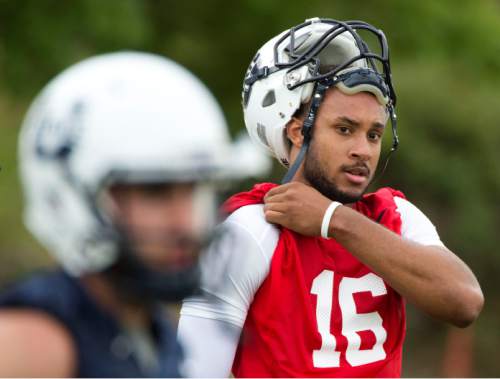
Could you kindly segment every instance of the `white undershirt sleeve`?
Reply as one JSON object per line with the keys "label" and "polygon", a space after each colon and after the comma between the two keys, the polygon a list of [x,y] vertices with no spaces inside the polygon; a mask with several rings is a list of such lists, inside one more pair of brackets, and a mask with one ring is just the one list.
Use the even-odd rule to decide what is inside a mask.
{"label": "white undershirt sleeve", "polygon": [[445,247],[445,246],[441,240],[435,227],[428,217],[414,205],[405,199],[396,196],[394,199],[397,206],[397,211],[401,214],[402,223],[401,234],[403,238],[419,243],[423,245],[432,246],[430,245]]}
{"label": "white undershirt sleeve", "polygon": [[193,377],[191,378],[204,377],[208,378],[217,377],[229,377],[240,335],[242,329],[227,322],[195,316],[183,315],[179,321],[178,330],[178,338],[185,353],[185,358],[181,366],[181,373],[183,377]]}

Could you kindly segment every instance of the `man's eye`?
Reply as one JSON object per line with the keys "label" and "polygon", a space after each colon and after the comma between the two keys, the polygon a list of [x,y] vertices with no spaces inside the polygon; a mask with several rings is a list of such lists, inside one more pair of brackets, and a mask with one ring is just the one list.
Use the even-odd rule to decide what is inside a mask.
{"label": "man's eye", "polygon": [[371,141],[376,141],[380,140],[381,136],[379,133],[370,133],[369,132],[368,137]]}
{"label": "man's eye", "polygon": [[337,129],[340,134],[342,134],[346,135],[350,133],[350,128],[345,126],[338,126]]}

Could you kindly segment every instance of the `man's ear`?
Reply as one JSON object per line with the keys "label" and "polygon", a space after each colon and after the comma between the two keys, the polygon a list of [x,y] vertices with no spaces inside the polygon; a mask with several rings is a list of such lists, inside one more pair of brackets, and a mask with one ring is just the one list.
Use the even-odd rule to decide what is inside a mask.
{"label": "man's ear", "polygon": [[298,148],[302,147],[303,139],[302,128],[303,124],[303,120],[299,118],[295,117],[292,117],[292,118],[289,122],[286,127],[286,131],[288,139],[291,141],[292,145]]}

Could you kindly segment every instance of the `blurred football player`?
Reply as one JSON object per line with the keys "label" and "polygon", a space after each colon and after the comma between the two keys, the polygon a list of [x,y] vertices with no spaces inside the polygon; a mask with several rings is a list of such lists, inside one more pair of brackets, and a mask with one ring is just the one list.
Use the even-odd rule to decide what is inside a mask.
{"label": "blurred football player", "polygon": [[223,226],[232,232],[205,256],[204,269],[210,273],[223,257],[226,262],[223,286],[204,285],[205,295],[184,300],[178,332],[191,362],[189,374],[195,376],[227,376],[231,371],[237,377],[398,377],[401,372],[402,346],[405,333],[405,299],[432,316],[459,326],[469,325],[478,316],[483,304],[482,292],[471,270],[444,245],[431,221],[400,192],[389,188],[382,188],[373,193],[364,194],[375,174],[381,153],[383,135],[389,120],[392,125],[393,151],[398,145],[395,114],[396,96],[392,85],[387,42],[381,31],[361,21],[342,22],[329,19],[311,19],[274,37],[258,51],[244,79],[243,100],[245,123],[251,138],[275,156],[288,170],[283,186],[270,183],[257,184],[251,191],[232,196],[224,205],[228,216]]}
{"label": "blurred football player", "polygon": [[165,310],[159,303],[178,301],[197,290],[200,274],[198,259],[200,250],[212,237],[215,218],[215,184],[234,174],[235,169],[228,132],[221,109],[207,88],[187,70],[167,58],[145,53],[123,52],[102,55],[88,59],[69,68],[50,82],[32,104],[22,127],[19,143],[20,170],[25,197],[25,218],[28,228],[59,262],[62,267],[52,272],[38,274],[12,286],[0,294],[0,376],[49,377],[152,377],[180,376],[181,351]]}

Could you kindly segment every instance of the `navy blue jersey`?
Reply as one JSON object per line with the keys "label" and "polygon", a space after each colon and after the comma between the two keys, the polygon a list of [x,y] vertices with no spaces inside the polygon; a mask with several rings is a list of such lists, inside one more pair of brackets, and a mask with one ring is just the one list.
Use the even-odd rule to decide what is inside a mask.
{"label": "navy blue jersey", "polygon": [[62,271],[57,271],[44,274],[39,274],[9,288],[0,295],[0,308],[29,308],[43,311],[59,320],[69,331],[73,338],[77,356],[77,367],[74,377],[180,377],[178,366],[182,358],[182,352],[177,342],[175,333],[168,321],[164,312],[158,308],[153,314],[152,329],[157,348],[159,365],[158,369],[153,372],[145,372],[132,352],[131,343],[125,332],[114,318],[95,303],[78,281]]}

